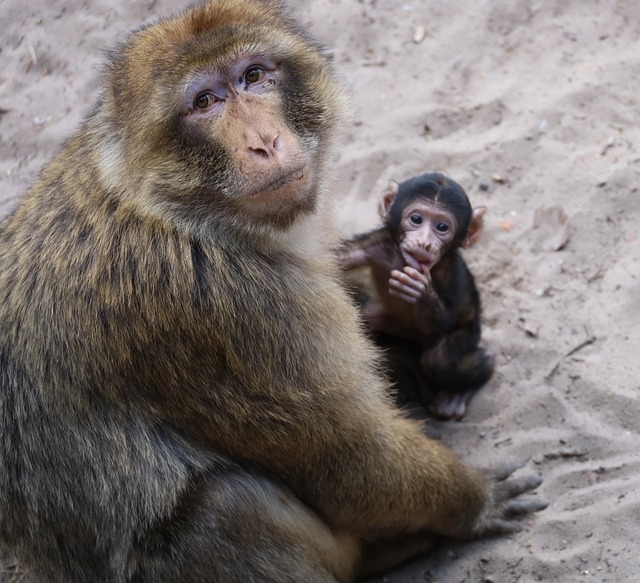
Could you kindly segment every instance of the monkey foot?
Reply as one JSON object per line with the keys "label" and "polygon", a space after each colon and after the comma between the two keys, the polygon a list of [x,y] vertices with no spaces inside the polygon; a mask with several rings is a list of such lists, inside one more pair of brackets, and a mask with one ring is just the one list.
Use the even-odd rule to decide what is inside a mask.
{"label": "monkey foot", "polygon": [[439,419],[448,420],[454,419],[460,421],[466,413],[466,409],[472,397],[478,391],[475,389],[460,392],[448,391],[439,391],[428,406],[428,410],[430,414]]}

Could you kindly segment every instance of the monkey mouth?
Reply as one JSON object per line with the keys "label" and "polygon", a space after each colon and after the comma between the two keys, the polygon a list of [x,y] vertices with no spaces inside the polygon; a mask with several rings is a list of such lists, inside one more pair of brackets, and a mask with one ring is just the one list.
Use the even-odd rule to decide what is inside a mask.
{"label": "monkey mouth", "polygon": [[255,191],[250,195],[253,197],[266,193],[276,191],[288,184],[297,180],[301,180],[305,178],[306,164],[303,164],[292,170],[285,170],[280,172],[268,182]]}
{"label": "monkey mouth", "polygon": [[402,255],[406,264],[411,267],[419,271],[428,270],[432,267],[432,261],[430,257],[426,254],[418,250],[402,250]]}

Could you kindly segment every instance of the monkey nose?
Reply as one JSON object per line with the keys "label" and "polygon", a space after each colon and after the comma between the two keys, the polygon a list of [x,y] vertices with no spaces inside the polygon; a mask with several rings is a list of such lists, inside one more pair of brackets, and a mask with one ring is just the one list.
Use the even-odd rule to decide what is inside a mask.
{"label": "monkey nose", "polygon": [[251,154],[265,160],[271,159],[278,156],[279,153],[282,148],[282,142],[280,137],[280,133],[275,130],[271,132],[256,132],[248,142],[248,149]]}

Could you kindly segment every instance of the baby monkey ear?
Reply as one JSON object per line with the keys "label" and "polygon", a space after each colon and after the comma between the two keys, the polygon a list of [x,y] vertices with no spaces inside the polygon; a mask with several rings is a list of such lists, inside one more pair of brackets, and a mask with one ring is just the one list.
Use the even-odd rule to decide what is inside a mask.
{"label": "baby monkey ear", "polygon": [[483,218],[487,210],[487,206],[481,206],[473,209],[467,235],[461,246],[464,248],[472,247],[481,237],[484,225],[483,222]]}
{"label": "baby monkey ear", "polygon": [[378,207],[378,213],[383,222],[387,222],[389,209],[398,192],[399,183],[391,178],[386,189],[381,196],[379,200]]}

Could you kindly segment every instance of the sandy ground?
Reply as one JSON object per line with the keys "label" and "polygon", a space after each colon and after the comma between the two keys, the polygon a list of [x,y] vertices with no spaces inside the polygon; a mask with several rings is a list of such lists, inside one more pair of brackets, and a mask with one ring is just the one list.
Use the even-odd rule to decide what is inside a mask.
{"label": "sandy ground", "polygon": [[[445,442],[470,463],[484,466],[506,459],[521,459],[545,477],[539,492],[551,505],[526,523],[524,531],[514,536],[465,544],[443,543],[434,553],[386,577],[388,582],[634,582],[640,580],[640,278],[640,102],[640,3],[630,0],[451,0],[445,3],[432,0],[290,0],[306,22],[334,51],[336,64],[353,95],[355,115],[347,130],[335,188],[340,204],[340,225],[345,235],[376,225],[376,199],[390,178],[402,180],[427,170],[443,171],[465,186],[474,204],[488,206],[484,237],[465,255],[478,281],[484,304],[484,344],[497,354],[497,374],[474,400],[463,422],[433,423]],[[7,213],[95,99],[100,53],[131,25],[181,6],[169,0],[49,0],[2,0],[0,15],[0,214]]]}

